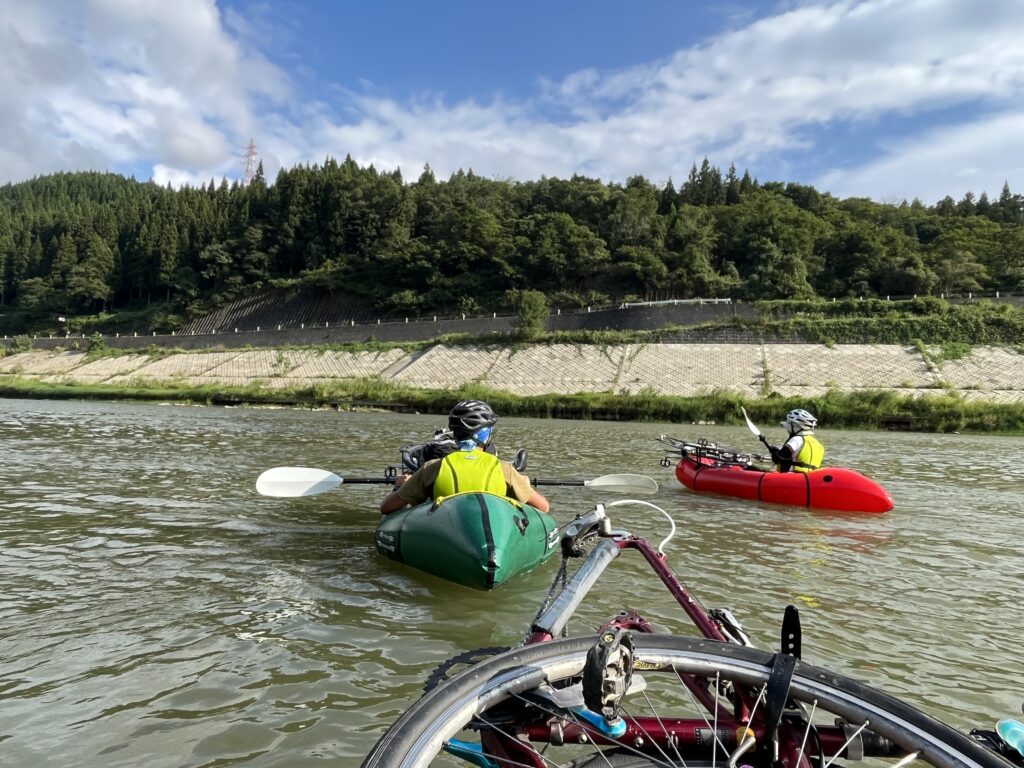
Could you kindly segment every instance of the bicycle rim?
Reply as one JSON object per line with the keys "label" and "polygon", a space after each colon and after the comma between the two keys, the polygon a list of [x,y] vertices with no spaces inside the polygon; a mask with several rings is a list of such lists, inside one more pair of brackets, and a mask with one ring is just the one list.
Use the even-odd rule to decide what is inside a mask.
{"label": "bicycle rim", "polygon": [[[472,765],[519,766],[672,766],[719,765],[726,768],[735,743],[728,744],[731,711],[703,713],[708,748],[704,754],[681,753],[667,724],[684,721],[675,708],[686,705],[680,674],[707,681],[718,691],[741,686],[750,691],[764,690],[771,672],[772,652],[698,638],[636,634],[636,670],[641,672],[649,690],[631,698],[623,720],[639,723],[637,712],[667,706],[654,716],[664,731],[662,738],[652,726],[618,740],[607,738],[599,745],[528,742],[516,730],[527,720],[552,722],[569,717],[561,709],[538,706],[532,698],[542,684],[563,687],[578,679],[595,640],[593,636],[547,642],[512,650],[478,664],[426,695],[402,715],[380,739],[363,763],[363,768],[417,768]],[[800,753],[805,766],[823,725],[842,718],[852,732],[863,727],[865,736],[881,737],[893,751],[882,764],[894,765],[913,753],[915,764],[940,768],[1006,768],[1007,762],[965,735],[901,701],[850,678],[798,661],[788,691],[788,707],[799,705],[817,715],[818,725],[790,735],[790,745],[802,738]],[[494,729],[526,755],[515,758],[482,749],[479,761],[452,757],[444,749],[456,737],[485,733],[494,738]],[[742,765],[771,764],[771,750],[763,742],[742,757]],[[843,755],[846,761],[857,758],[856,741]],[[824,748],[820,748],[816,765],[825,765]],[[795,717],[786,720],[786,729],[793,729]],[[684,718],[696,719],[692,707]]]}

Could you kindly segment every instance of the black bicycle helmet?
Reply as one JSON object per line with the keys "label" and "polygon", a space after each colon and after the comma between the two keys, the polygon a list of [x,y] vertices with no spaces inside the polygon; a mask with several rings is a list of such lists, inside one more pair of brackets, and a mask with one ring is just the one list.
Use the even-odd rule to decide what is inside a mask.
{"label": "black bicycle helmet", "polygon": [[497,420],[497,416],[486,402],[475,400],[468,400],[457,403],[452,409],[449,416],[449,426],[456,440],[460,441],[472,438],[480,429],[493,426]]}

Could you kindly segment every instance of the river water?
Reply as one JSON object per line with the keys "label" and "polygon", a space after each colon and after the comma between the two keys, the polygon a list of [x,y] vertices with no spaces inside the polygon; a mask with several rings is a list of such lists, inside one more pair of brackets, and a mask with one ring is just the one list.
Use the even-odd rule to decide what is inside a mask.
{"label": "river water", "polygon": [[[431,669],[461,650],[517,644],[558,568],[556,560],[489,594],[447,584],[377,556],[372,537],[382,486],[349,486],[309,499],[272,499],[257,495],[253,484],[260,471],[276,465],[312,465],[344,474],[376,474],[397,458],[396,445],[427,437],[444,419],[434,416],[95,403],[0,400],[0,763],[15,766],[133,766],[162,767],[356,765],[381,732],[414,698]],[[997,718],[1017,714],[1024,699],[1022,510],[1024,506],[1024,438],[819,430],[831,463],[861,469],[889,488],[897,505],[887,516],[828,513],[695,495],[678,486],[655,440],[661,432],[757,450],[751,433],[736,427],[525,420],[502,419],[496,436],[502,449],[529,448],[531,476],[583,478],[619,471],[648,473],[663,484],[652,501],[674,516],[680,531],[667,547],[671,564],[706,606],[730,606],[759,646],[776,647],[783,610],[790,602],[802,608],[804,658],[883,687],[961,728],[992,726]],[[570,629],[586,633],[624,606],[641,611],[663,631],[693,632],[638,555],[620,557]],[[633,504],[612,509],[617,525],[660,542],[668,525],[654,510]],[[606,497],[581,488],[547,488],[554,514],[562,523]],[[766,434],[780,439],[782,429],[763,423]]]}

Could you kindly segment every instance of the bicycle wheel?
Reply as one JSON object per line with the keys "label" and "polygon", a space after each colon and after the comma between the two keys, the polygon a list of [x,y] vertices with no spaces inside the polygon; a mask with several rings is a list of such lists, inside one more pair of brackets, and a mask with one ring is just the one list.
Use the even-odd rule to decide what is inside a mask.
{"label": "bicycle wheel", "polygon": [[[766,726],[755,702],[748,725],[732,717],[738,695],[762,696],[769,688],[774,653],[754,648],[700,639],[640,633],[634,636],[633,683],[622,701],[621,720],[626,729],[620,736],[594,729],[573,705],[595,636],[572,638],[517,648],[479,663],[427,694],[407,711],[384,733],[362,764],[363,768],[422,768],[426,766],[572,766],[690,766],[727,765],[739,746],[747,749],[740,764],[760,767],[774,764],[772,742],[780,745],[781,764],[789,768],[823,766],[835,756],[850,760],[873,757],[900,768],[914,761],[937,768],[1006,768],[1010,764],[976,741],[901,701],[847,677],[797,661],[783,696],[785,704],[776,729]],[[715,707],[709,712],[682,682],[687,680],[703,682],[714,695]]]}

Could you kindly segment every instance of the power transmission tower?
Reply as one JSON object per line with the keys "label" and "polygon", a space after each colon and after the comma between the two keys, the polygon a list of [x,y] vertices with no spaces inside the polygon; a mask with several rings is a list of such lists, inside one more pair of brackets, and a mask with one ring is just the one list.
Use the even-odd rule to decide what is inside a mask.
{"label": "power transmission tower", "polygon": [[250,184],[256,175],[259,162],[259,156],[253,139],[250,139],[243,156],[244,162],[244,177],[243,184],[246,185]]}

